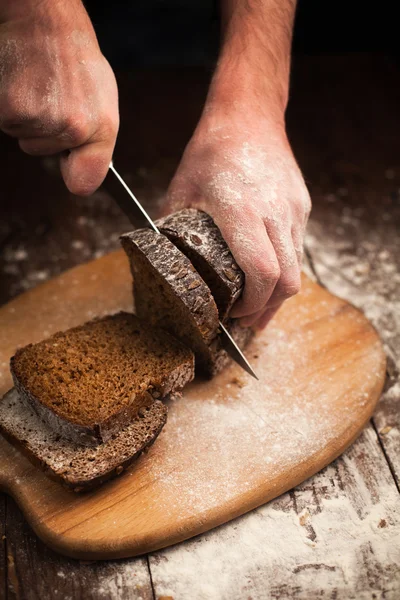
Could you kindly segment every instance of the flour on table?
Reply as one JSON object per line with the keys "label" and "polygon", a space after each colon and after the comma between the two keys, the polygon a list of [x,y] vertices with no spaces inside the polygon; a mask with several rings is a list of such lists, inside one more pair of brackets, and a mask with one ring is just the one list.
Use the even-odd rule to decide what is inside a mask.
{"label": "flour on table", "polygon": [[[384,460],[377,449],[376,435],[371,426],[363,433],[359,442],[338,461],[338,466],[330,465],[310,481],[298,486],[294,492],[285,495],[228,524],[179,545],[151,554],[150,561],[153,583],[157,596],[171,596],[176,600],[186,600],[189,589],[191,600],[230,600],[234,598],[298,598],[304,600],[317,597],[316,591],[322,589],[327,598],[367,600],[388,598],[395,600],[400,592],[400,580],[396,575],[400,558],[400,546],[397,536],[400,525],[400,500]],[[371,482],[361,476],[357,464],[357,453],[364,451],[382,466]],[[345,469],[348,476],[345,493],[338,484],[337,468]],[[372,561],[383,569],[379,578],[371,579]],[[356,595],[349,595],[349,591],[357,590]],[[273,574],[272,578],[266,578],[265,573]]]}

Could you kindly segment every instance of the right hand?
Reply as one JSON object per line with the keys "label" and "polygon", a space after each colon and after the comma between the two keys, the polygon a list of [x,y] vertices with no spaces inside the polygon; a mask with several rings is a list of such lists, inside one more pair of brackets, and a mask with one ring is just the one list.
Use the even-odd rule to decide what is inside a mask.
{"label": "right hand", "polygon": [[80,195],[89,195],[99,187],[107,173],[112,156],[119,125],[118,100],[117,87],[113,71],[101,52],[90,20],[80,0],[5,0],[5,5],[0,1],[0,130],[18,139],[21,149],[30,155],[48,155],[60,153],[60,164],[63,178],[70,192]]}

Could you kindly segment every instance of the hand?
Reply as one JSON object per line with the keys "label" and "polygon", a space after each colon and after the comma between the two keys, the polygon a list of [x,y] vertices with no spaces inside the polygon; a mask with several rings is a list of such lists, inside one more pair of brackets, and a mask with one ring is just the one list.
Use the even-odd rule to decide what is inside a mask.
{"label": "hand", "polygon": [[237,262],[245,274],[245,290],[231,311],[231,317],[240,317],[242,326],[257,324],[260,328],[264,328],[285,299],[300,291],[302,255],[304,233],[311,206],[309,195],[282,126],[259,115],[253,115],[235,109],[224,114],[206,111],[186,149],[176,174],[168,190],[165,212],[169,213],[184,207],[194,207],[205,211],[213,217]]}
{"label": "hand", "polygon": [[0,6],[0,129],[18,139],[20,147],[30,155],[48,155],[64,152],[60,157],[61,170],[65,183],[71,192],[81,195],[91,194],[102,183],[111,160],[119,124],[117,86],[112,70],[99,48],[91,22],[80,0],[7,0]]}

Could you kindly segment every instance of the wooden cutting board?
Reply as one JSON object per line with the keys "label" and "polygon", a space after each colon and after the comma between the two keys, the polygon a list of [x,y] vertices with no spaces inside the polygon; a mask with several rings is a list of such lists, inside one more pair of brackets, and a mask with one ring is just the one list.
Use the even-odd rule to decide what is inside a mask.
{"label": "wooden cutting board", "polygon": [[[53,549],[73,557],[88,559],[101,559],[132,556],[167,546],[213,528],[270,500],[309,477],[337,457],[357,436],[372,414],[382,389],[385,376],[385,356],[377,333],[363,315],[351,305],[333,296],[304,276],[301,294],[287,302],[268,328],[253,341],[246,352],[260,379],[256,382],[234,364],[211,382],[197,381],[186,389],[183,398],[170,403],[168,423],[154,445],[126,474],[91,493],[76,494],[51,481],[0,436],[0,486],[15,498],[35,532]],[[121,251],[76,268],[22,295],[0,309],[0,394],[12,387],[7,363],[16,348],[103,314],[131,308],[131,285],[127,261]]]}

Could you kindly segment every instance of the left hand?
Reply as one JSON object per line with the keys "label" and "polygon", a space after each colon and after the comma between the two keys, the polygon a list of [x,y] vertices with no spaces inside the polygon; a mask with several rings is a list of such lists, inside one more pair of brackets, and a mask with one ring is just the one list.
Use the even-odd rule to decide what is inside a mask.
{"label": "left hand", "polygon": [[303,242],[305,229],[311,206],[310,198],[301,173],[293,155],[282,124],[264,114],[253,114],[235,108],[222,111],[206,111],[186,149],[181,162],[168,190],[164,213],[168,214],[185,207],[199,208],[212,216],[231,250],[236,261],[245,274],[245,290],[232,309],[230,316],[240,318],[242,326],[250,326],[256,323],[260,328],[264,328],[284,301],[300,291]]}

